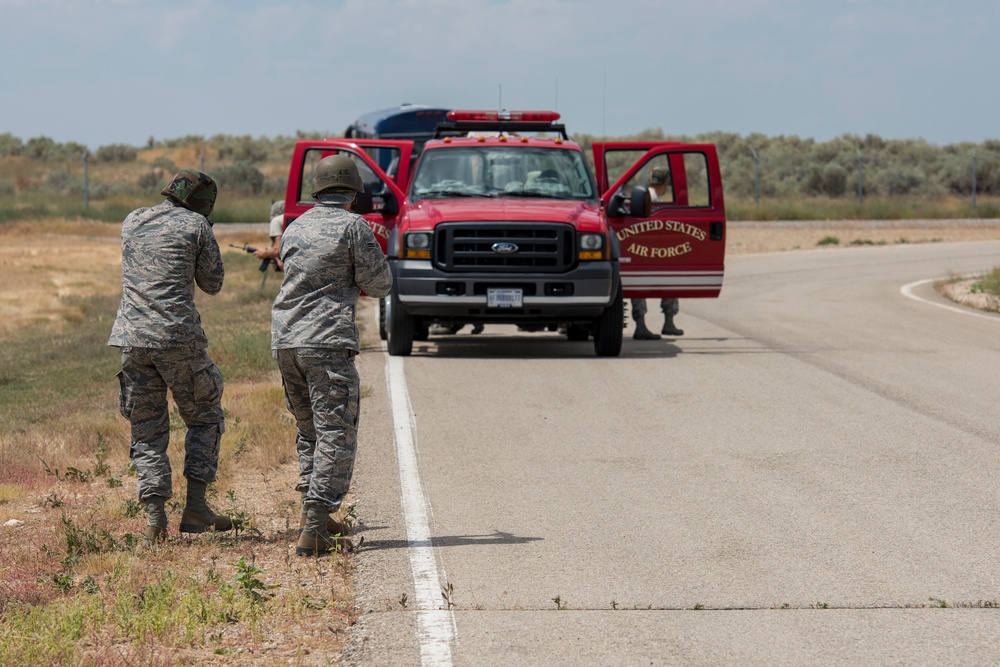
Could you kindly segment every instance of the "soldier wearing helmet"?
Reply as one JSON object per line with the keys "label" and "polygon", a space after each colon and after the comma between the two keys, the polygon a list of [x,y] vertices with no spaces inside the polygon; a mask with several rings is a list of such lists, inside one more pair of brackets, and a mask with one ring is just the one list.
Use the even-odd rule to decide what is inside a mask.
{"label": "soldier wearing helmet", "polygon": [[282,376],[287,406],[296,421],[299,476],[295,489],[301,493],[302,509],[296,555],[318,555],[353,546],[346,536],[350,527],[330,517],[340,508],[351,482],[357,444],[360,384],[354,358],[361,350],[355,319],[356,304],[361,291],[376,299],[388,295],[393,280],[385,256],[365,219],[351,212],[356,197],[364,188],[358,168],[350,156],[341,153],[322,159],[316,166],[312,192],[316,205],[289,225],[281,238],[280,257],[284,265],[283,283],[272,307],[272,350]]}
{"label": "soldier wearing helmet", "polygon": [[223,286],[224,270],[219,247],[207,216],[213,211],[218,187],[208,175],[192,169],[184,169],[160,192],[168,198],[156,206],[134,210],[122,223],[122,298],[108,343],[121,349],[119,409],[132,425],[130,455],[138,472],[138,500],[145,505],[147,522],[145,539],[152,544],[167,539],[166,500],[172,497],[172,471],[167,453],[170,431],[167,392],[171,393],[186,427],[184,473],[187,483],[187,496],[179,531],[192,533],[233,528],[231,518],[213,513],[206,502],[207,485],[215,481],[224,422],[222,406],[223,378],[207,352],[207,339],[194,303],[195,285],[208,294],[217,294]]}
{"label": "soldier wearing helmet", "polygon": [[[659,203],[669,203],[673,200],[668,180],[669,176],[668,170],[661,167],[656,167],[651,170],[649,178],[649,191],[651,200],[654,204]],[[638,340],[659,340],[661,336],[648,329],[644,320],[648,310],[645,299],[631,299],[632,316],[636,323],[636,327],[633,337]],[[661,310],[664,315],[664,324],[661,331],[662,335],[682,336],[684,331],[676,327],[672,318],[679,313],[679,301],[675,298],[670,299],[661,299]]]}

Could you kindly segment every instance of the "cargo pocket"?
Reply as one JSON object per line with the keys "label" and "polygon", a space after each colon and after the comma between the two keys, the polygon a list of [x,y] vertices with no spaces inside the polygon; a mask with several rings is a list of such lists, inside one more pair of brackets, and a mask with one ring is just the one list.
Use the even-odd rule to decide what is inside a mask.
{"label": "cargo pocket", "polygon": [[128,420],[132,412],[133,405],[132,394],[129,388],[124,375],[124,371],[119,371],[116,375],[119,382],[120,389],[118,399],[118,406],[120,414]]}
{"label": "cargo pocket", "polygon": [[204,364],[193,364],[192,368],[194,384],[193,398],[200,405],[213,404],[221,401],[224,388],[224,381],[221,373],[215,364],[209,360]]}

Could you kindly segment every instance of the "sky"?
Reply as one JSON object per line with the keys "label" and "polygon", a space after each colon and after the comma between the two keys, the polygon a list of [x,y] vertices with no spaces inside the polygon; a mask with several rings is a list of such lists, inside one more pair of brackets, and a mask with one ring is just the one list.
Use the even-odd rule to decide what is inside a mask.
{"label": "sky", "polygon": [[405,103],[468,109],[553,109],[561,114],[569,132],[618,137],[658,127],[667,134],[692,136],[708,132],[797,136],[823,141],[846,134],[921,139],[940,145],[1000,138],[1000,37],[1000,0],[330,0],[281,3],[256,0],[0,0],[0,131],[25,140],[40,136],[97,147],[199,135],[293,136],[298,131],[339,135],[360,114]]}

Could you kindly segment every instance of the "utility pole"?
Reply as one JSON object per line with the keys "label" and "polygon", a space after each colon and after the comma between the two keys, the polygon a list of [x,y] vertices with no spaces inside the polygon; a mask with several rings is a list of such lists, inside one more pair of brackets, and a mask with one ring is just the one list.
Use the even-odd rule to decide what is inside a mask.
{"label": "utility pole", "polygon": [[753,155],[754,165],[755,203],[759,206],[760,196],[759,160],[758,153],[752,146],[750,149]]}

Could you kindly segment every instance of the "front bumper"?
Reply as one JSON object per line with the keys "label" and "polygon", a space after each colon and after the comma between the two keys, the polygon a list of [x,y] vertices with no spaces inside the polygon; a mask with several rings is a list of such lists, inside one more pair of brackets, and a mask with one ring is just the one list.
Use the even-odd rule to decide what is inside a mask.
{"label": "front bumper", "polygon": [[[431,262],[420,260],[390,260],[394,282],[393,288],[407,313],[414,316],[458,319],[470,321],[517,323],[521,322],[563,320],[598,317],[612,302],[617,292],[619,274],[617,262],[584,262],[566,273],[494,273],[444,272],[434,267]],[[523,292],[522,308],[487,308],[487,288],[520,288]]]}

